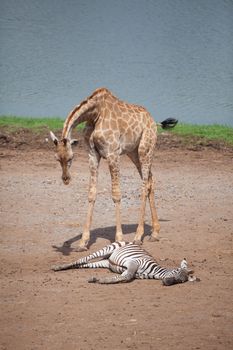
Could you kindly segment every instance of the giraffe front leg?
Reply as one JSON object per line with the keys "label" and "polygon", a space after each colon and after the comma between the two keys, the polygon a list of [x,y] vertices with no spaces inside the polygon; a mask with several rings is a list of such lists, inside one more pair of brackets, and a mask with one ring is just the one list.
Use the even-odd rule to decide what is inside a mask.
{"label": "giraffe front leg", "polygon": [[121,222],[121,193],[120,186],[119,165],[119,156],[113,155],[108,157],[108,161],[110,173],[111,174],[112,186],[112,198],[115,205],[116,223],[116,230],[115,241],[121,241],[123,240],[123,236]]}
{"label": "giraffe front leg", "polygon": [[81,238],[77,251],[83,251],[87,250],[87,246],[90,238],[90,229],[92,221],[93,211],[97,193],[98,168],[100,160],[100,156],[99,155],[95,150],[91,150],[89,154],[89,158],[90,178],[89,186],[88,201],[88,208],[86,220],[83,230],[82,238]]}
{"label": "giraffe front leg", "polygon": [[92,221],[93,212],[95,201],[96,200],[91,200],[89,199],[87,215],[86,220],[86,222],[84,226],[83,231],[82,237],[77,248],[76,247],[76,251],[80,252],[88,250],[87,249],[87,248],[90,238],[90,229]]}

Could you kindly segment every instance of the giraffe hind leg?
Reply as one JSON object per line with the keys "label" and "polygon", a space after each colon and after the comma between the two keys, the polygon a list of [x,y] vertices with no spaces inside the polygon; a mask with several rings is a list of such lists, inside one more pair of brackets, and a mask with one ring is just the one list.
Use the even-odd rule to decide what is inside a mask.
{"label": "giraffe hind leg", "polygon": [[134,240],[135,243],[140,244],[144,233],[144,226],[146,203],[148,197],[150,205],[151,210],[152,220],[152,224],[153,230],[152,234],[156,239],[160,227],[158,219],[154,202],[154,186],[151,171],[152,162],[153,158],[153,154],[156,142],[156,134],[154,134],[152,130],[147,130],[143,132],[140,143],[138,149],[138,159],[131,157],[138,169],[142,179],[141,205],[138,225]]}

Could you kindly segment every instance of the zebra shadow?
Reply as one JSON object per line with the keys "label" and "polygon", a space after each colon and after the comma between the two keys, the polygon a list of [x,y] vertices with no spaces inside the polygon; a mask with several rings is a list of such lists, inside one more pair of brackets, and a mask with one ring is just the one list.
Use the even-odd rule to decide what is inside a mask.
{"label": "zebra shadow", "polygon": [[[96,242],[98,238],[103,238],[109,240],[111,243],[115,241],[115,237],[116,227],[114,226],[108,226],[110,227],[99,228],[92,230],[90,236],[90,240],[88,244],[88,248],[89,248]],[[52,246],[54,250],[61,253],[66,256],[70,255],[71,252],[73,252],[77,251],[77,248],[73,247],[72,248],[72,244],[81,239],[81,234],[76,235],[76,236],[71,238],[63,243],[63,245],[59,246],[54,245]],[[123,236],[131,234],[136,232],[137,226],[137,224],[123,224],[122,227],[123,232]],[[146,224],[144,226],[144,234],[142,238],[143,240],[145,236],[150,236],[152,227],[150,225]],[[130,241],[133,240],[133,236],[131,237],[127,237]],[[126,237],[124,237],[124,240],[126,240]]]}

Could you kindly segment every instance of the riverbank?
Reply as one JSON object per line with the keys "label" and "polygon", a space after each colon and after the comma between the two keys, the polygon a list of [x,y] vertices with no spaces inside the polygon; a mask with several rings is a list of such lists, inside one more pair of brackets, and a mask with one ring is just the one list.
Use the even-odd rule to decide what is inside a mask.
{"label": "riverbank", "polygon": [[[225,149],[233,150],[233,128],[222,125],[197,125],[178,123],[174,129],[167,131],[165,131],[159,128],[159,134],[158,147],[169,147],[170,144],[172,147],[193,148],[210,147],[227,150]],[[11,147],[20,147],[29,144],[33,147],[41,146],[39,147],[45,147],[50,129],[52,131],[61,132],[63,125],[63,120],[59,118],[32,118],[8,116],[0,116],[0,144],[5,144]],[[83,128],[83,124],[77,128],[77,131],[80,135]],[[164,145],[161,145],[161,140],[163,140]]]}

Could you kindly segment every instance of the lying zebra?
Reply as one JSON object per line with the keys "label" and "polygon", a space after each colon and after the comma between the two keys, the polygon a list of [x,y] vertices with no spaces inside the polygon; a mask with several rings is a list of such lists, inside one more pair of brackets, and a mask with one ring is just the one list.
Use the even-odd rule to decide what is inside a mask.
{"label": "lying zebra", "polygon": [[[150,255],[139,246],[133,243],[119,242],[115,242],[107,246],[88,256],[71,263],[62,265],[53,266],[52,270],[57,271],[75,268],[107,268],[121,275],[117,275],[109,277],[98,278],[93,277],[87,281],[91,283],[110,284],[122,282],[128,282],[134,279],[151,279],[162,280],[163,285],[169,286],[170,285],[185,282],[189,280],[193,281],[196,279],[188,275],[193,271],[188,270],[187,263],[185,259],[181,262],[181,267],[174,269],[167,269],[160,266],[158,264],[151,255]],[[91,260],[96,258],[103,258],[102,260],[94,262],[88,262]]]}

